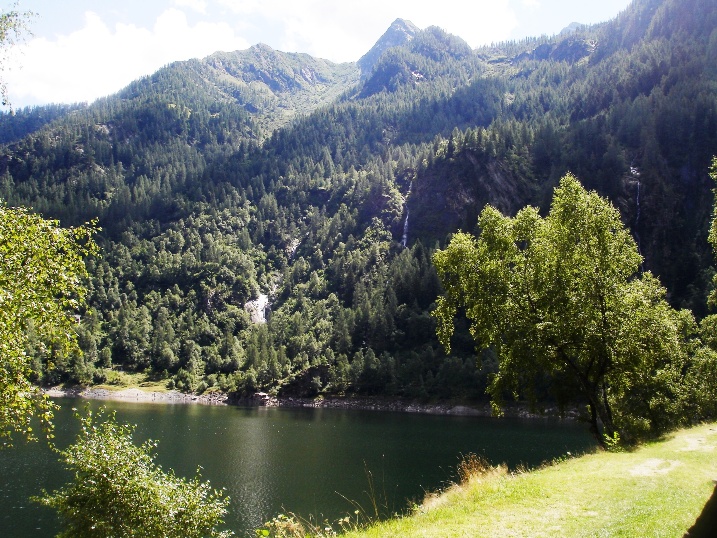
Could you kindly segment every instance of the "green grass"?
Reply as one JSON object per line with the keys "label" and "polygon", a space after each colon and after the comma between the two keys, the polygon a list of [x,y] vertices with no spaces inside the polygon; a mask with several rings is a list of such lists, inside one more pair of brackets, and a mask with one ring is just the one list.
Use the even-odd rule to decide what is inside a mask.
{"label": "green grass", "polygon": [[135,388],[148,392],[167,392],[167,380],[153,378],[145,373],[133,372],[127,372],[110,369],[105,369],[104,372],[107,380],[101,384],[95,385],[91,388],[103,389],[113,391],[118,391],[126,389]]}
{"label": "green grass", "polygon": [[645,445],[632,452],[601,452],[565,461],[533,471],[513,474],[501,467],[473,474],[462,483],[427,499],[408,516],[373,525],[366,529],[347,533],[347,537],[358,538],[394,536],[419,537],[504,537],[681,537],[695,521],[714,489],[717,476],[717,423],[674,432],[663,440]]}

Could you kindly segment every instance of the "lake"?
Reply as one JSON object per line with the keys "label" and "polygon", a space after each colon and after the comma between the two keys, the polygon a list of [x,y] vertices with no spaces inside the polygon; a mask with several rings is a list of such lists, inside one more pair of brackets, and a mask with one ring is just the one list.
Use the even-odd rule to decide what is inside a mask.
{"label": "lake", "polygon": [[[584,424],[548,419],[500,419],[480,417],[460,417],[373,411],[155,404],[59,399],[60,409],[56,414],[57,445],[64,448],[73,440],[79,428],[70,408],[90,405],[93,410],[103,405],[116,411],[119,421],[137,425],[136,442],[151,438],[158,441],[157,460],[164,468],[173,468],[178,476],[193,476],[198,467],[214,488],[225,488],[232,499],[226,525],[242,537],[275,515],[289,511],[305,517],[313,516],[334,521],[360,507],[370,512],[372,487],[376,498],[392,512],[403,512],[411,501],[421,502],[425,493],[438,490],[456,479],[456,468],[462,454],[479,453],[493,463],[532,467],[561,456],[589,451],[595,446]],[[51,451],[43,443],[19,444],[14,449],[0,450],[0,527],[5,538],[54,536],[59,528],[54,512],[29,501],[29,496],[61,486],[69,477]]]}

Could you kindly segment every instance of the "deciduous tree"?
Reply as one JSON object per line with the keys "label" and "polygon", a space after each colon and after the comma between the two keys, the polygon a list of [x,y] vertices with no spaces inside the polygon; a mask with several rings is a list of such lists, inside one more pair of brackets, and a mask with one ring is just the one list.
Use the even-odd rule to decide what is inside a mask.
{"label": "deciduous tree", "polygon": [[19,432],[28,437],[33,437],[30,421],[33,414],[38,414],[45,425],[50,425],[51,404],[31,382],[32,372],[27,350],[31,331],[40,342],[49,358],[57,358],[77,349],[76,334],[73,326],[78,322],[76,316],[84,301],[86,292],[83,282],[88,277],[83,258],[97,250],[92,238],[93,225],[62,229],[57,221],[47,220],[22,208],[10,208],[0,202],[0,437],[10,440],[13,432]]}
{"label": "deciduous tree", "polygon": [[549,214],[543,219],[535,208],[526,207],[511,219],[488,205],[478,219],[481,231],[479,238],[463,233],[455,235],[446,249],[435,254],[434,260],[445,289],[435,313],[440,341],[449,349],[456,312],[462,307],[471,323],[470,331],[481,348],[493,347],[499,356],[499,370],[488,387],[494,402],[499,404],[506,394],[532,393],[538,379],[552,378],[554,395],[563,402],[586,402],[591,430],[601,445],[618,434],[629,437],[661,431],[681,417],[680,383],[685,362],[684,327],[695,325],[690,313],[674,311],[665,301],[665,291],[651,274],[638,274],[641,257],[616,208],[595,193],[586,191],[574,176],[566,175],[556,189]]}
{"label": "deciduous tree", "polygon": [[[715,254],[717,254],[717,188],[713,189],[715,200],[713,208],[713,212],[708,240],[712,247]],[[709,293],[708,302],[713,306],[717,306],[717,274],[713,278],[714,289]],[[715,183],[717,183],[717,157],[713,157],[712,164],[710,172],[710,176]]]}
{"label": "deciduous tree", "polygon": [[34,12],[17,10],[18,3],[16,0],[8,11],[4,11],[0,13],[0,98],[3,105],[8,105],[9,101],[7,87],[2,72],[6,69],[8,52],[26,34],[28,21],[34,16]]}

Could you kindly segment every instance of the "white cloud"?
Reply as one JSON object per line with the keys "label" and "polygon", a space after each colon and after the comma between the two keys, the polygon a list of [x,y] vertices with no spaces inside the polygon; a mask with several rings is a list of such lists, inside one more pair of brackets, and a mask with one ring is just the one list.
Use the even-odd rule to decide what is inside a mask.
{"label": "white cloud", "polygon": [[448,0],[442,4],[421,0],[165,0],[168,7],[152,21],[144,23],[110,22],[115,20],[132,21],[131,12],[116,20],[109,10],[101,15],[94,11],[85,11],[83,27],[75,31],[47,33],[16,49],[22,52],[17,63],[23,67],[4,71],[12,102],[17,106],[55,102],[91,101],[100,96],[114,93],[139,77],[150,74],[170,62],[205,56],[219,50],[230,51],[244,49],[258,42],[264,42],[277,49],[289,52],[303,52],[338,62],[359,60],[397,17],[408,19],[421,28],[435,25],[463,38],[472,46],[508,39],[518,23],[515,11],[525,0],[475,0],[469,3]]}
{"label": "white cloud", "polygon": [[178,7],[187,7],[197,12],[202,14],[206,14],[207,10],[207,5],[206,1],[202,0],[174,0],[174,5]]}
{"label": "white cloud", "polygon": [[522,0],[523,6],[534,9],[536,8],[540,8],[541,4],[540,0]]}
{"label": "white cloud", "polygon": [[34,103],[91,101],[98,97],[114,93],[139,77],[150,74],[170,62],[208,55],[219,50],[234,50],[246,48],[250,45],[237,35],[226,22],[200,23],[190,26],[184,13],[173,7],[163,12],[156,20],[151,30],[130,24],[118,24],[112,29],[94,12],[86,12],[84,26],[78,31],[52,39],[42,38],[33,39],[15,51],[15,61],[11,61],[11,69],[5,72],[12,103]]}

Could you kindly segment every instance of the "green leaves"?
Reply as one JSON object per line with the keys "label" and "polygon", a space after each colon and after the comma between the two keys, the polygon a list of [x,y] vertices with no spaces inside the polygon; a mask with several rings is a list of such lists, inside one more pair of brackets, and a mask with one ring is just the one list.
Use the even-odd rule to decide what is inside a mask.
{"label": "green leaves", "polygon": [[75,316],[78,308],[84,303],[86,292],[82,284],[88,277],[83,258],[97,252],[97,247],[91,239],[96,230],[94,223],[75,228],[60,229],[58,222],[45,219],[22,208],[8,208],[0,200],[0,395],[0,437],[9,440],[13,431],[32,439],[33,434],[29,427],[30,417],[37,412],[45,427],[49,429],[52,404],[30,383],[33,374],[26,351],[30,345],[30,332],[34,335],[50,356],[54,358],[65,356],[76,349]]}
{"label": "green leaves", "polygon": [[206,536],[227,537],[233,534],[228,531],[218,531],[215,527],[221,524],[229,499],[220,491],[211,489],[210,484],[200,480],[199,474],[190,480],[176,477],[172,471],[165,472],[154,462],[156,443],[150,440],[137,447],[132,440],[134,428],[117,422],[114,413],[107,416],[101,410],[96,416],[87,409],[85,416],[77,415],[81,423],[81,431],[75,443],[59,453],[67,468],[74,473],[74,480],[63,488],[35,499],[42,504],[56,509],[64,520],[65,528],[59,537],[103,537],[116,536],[197,538]]}
{"label": "green leaves", "polygon": [[588,402],[592,430],[600,442],[605,443],[600,429],[611,439],[619,429],[625,438],[659,432],[685,415],[675,391],[686,371],[684,324],[694,323],[690,313],[677,313],[664,301],[665,291],[651,274],[637,275],[641,258],[615,207],[593,192],[586,192],[574,176],[566,175],[556,190],[549,214],[543,219],[533,207],[523,208],[513,219],[488,206],[479,217],[481,235],[476,239],[466,234],[456,234],[445,251],[435,253],[434,262],[446,291],[435,312],[440,342],[449,348],[455,314],[462,308],[471,323],[470,331],[481,348],[493,347],[499,355],[500,367],[488,390],[497,403],[507,394],[535,396],[536,380],[550,375],[553,393],[560,403]]}
{"label": "green leaves", "polygon": [[[713,207],[713,211],[710,229],[709,232],[708,240],[714,250],[717,254],[717,187],[713,191],[716,202]],[[712,306],[717,305],[717,274],[713,278],[713,284],[715,288],[710,293],[708,297],[708,303]],[[713,157],[710,172],[710,176],[713,181],[717,182],[717,157]]]}

